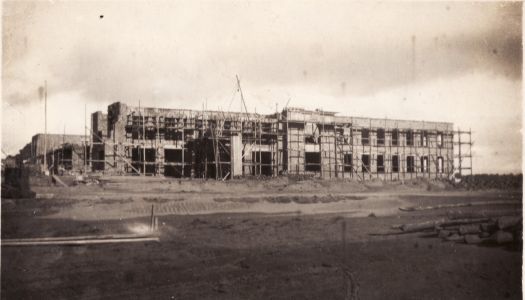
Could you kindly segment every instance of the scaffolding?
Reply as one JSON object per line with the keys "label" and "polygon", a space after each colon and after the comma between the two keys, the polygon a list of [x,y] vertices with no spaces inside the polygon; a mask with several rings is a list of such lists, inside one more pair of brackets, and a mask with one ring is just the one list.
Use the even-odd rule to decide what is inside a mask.
{"label": "scaffolding", "polygon": [[454,157],[457,162],[457,167],[456,172],[461,177],[467,175],[473,175],[473,161],[472,148],[473,144],[472,137],[472,132],[470,128],[469,131],[463,131],[458,128],[455,134],[456,140],[455,138],[454,145],[458,147],[456,147],[457,151],[454,155]]}
{"label": "scaffolding", "polygon": [[471,132],[453,130],[452,123],[345,117],[335,116],[335,113],[321,110],[309,111],[299,108],[284,108],[282,112],[268,115],[247,112],[239,83],[238,87],[245,112],[231,112],[204,110],[190,110],[131,107],[119,102],[112,104],[108,110],[107,132],[103,137],[92,131],[93,146],[104,148],[104,157],[90,160],[91,164],[103,162],[109,172],[116,168],[116,173],[224,180],[240,176],[273,177],[284,174],[328,178],[342,178],[358,180],[401,180],[415,178],[450,178],[456,171],[463,175],[468,169],[472,173]]}

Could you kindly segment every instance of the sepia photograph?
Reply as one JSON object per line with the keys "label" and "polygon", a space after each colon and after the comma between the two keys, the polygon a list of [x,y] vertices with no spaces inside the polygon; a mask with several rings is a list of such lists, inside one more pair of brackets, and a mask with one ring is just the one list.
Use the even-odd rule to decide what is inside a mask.
{"label": "sepia photograph", "polygon": [[1,153],[0,299],[522,299],[523,254],[522,27],[522,1],[254,1],[224,0],[210,1],[124,0],[120,1],[2,0]]}

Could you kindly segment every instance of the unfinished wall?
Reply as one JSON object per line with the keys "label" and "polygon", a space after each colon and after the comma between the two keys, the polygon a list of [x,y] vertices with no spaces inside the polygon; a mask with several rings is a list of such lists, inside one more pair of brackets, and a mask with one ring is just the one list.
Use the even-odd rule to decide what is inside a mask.
{"label": "unfinished wall", "polygon": [[[344,117],[335,116],[334,112],[311,111],[295,108],[291,108],[283,113],[286,118],[287,132],[288,174],[309,174],[326,178],[343,178],[347,177],[361,179],[379,178],[388,180],[421,177],[435,178],[450,176],[454,169],[453,160],[454,156],[452,124],[448,123],[362,118]],[[407,166],[407,157],[414,162],[413,166]]]}
{"label": "unfinished wall", "polygon": [[[108,107],[107,124],[107,134],[104,139],[105,149],[106,170],[113,173],[149,175],[161,175],[175,177],[208,178],[226,179],[234,176],[259,175],[274,176],[283,170],[278,162],[282,157],[282,139],[278,135],[279,125],[275,116],[273,118],[258,115],[224,112],[132,107],[122,103],[114,103]],[[98,124],[103,115],[99,114],[93,120],[93,128],[100,128]]]}
{"label": "unfinished wall", "polygon": [[82,135],[76,135],[54,134],[47,134],[46,140],[44,142],[44,134],[37,134],[32,137],[31,146],[31,151],[32,159],[35,160],[39,159],[42,160],[44,153],[45,149],[45,143],[47,146],[47,150],[48,152],[55,148],[60,148],[63,144],[67,143],[74,144],[83,144],[85,137]]}
{"label": "unfinished wall", "polygon": [[337,117],[334,112],[310,111],[298,108],[289,108],[278,114],[266,115],[212,111],[195,111],[189,110],[134,107],[118,102],[108,106],[108,115],[98,112],[92,115],[92,126],[98,138],[93,135],[92,156],[94,166],[104,158],[104,171],[109,173],[181,177],[226,179],[235,176],[276,176],[280,174],[310,175],[325,178],[352,178],[360,180],[375,178],[389,180],[420,177],[436,178],[449,176],[454,170],[453,134],[451,123],[444,123],[348,117]]}
{"label": "unfinished wall", "polygon": [[89,146],[85,150],[83,145],[71,144],[63,144],[58,148],[54,149],[48,153],[47,157],[48,161],[47,162],[50,170],[52,170],[54,174],[73,173],[82,173],[85,171],[89,170]]}
{"label": "unfinished wall", "polygon": [[112,143],[108,138],[109,134],[108,125],[108,116],[99,111],[92,114],[91,117],[91,158],[90,162],[92,171],[97,171],[114,170],[114,165],[108,165],[106,169],[107,162],[106,155],[110,155],[108,154],[111,153]]}

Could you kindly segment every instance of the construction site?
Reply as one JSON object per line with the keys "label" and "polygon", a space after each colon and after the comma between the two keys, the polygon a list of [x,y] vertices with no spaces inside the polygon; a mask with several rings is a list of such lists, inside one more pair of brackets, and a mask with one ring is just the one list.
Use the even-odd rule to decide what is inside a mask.
{"label": "construction site", "polygon": [[18,161],[40,165],[56,173],[60,170],[81,173],[98,173],[106,175],[133,175],[212,179],[222,180],[254,176],[272,177],[292,175],[308,176],[326,179],[383,180],[403,180],[416,178],[447,179],[455,174],[462,175],[472,174],[471,131],[454,130],[453,123],[382,119],[337,116],[335,112],[327,112],[319,109],[314,111],[297,108],[286,108],[282,112],[269,115],[235,112],[133,107],[119,101],[110,105],[106,112],[91,113],[91,124],[86,135],[35,135],[30,143],[20,152]]}
{"label": "construction site", "polygon": [[[488,299],[521,297],[522,209],[522,175],[472,175],[472,132],[459,130],[452,123],[339,116],[334,112],[289,107],[269,115],[241,112],[152,108],[114,102],[104,111],[94,112],[86,119],[85,134],[36,134],[15,158],[2,161],[2,297],[17,299],[45,298],[116,299],[143,298],[198,299],[322,299],[406,299],[427,294],[437,298]],[[378,281],[377,272],[390,279]]]}
{"label": "construction site", "polygon": [[[36,134],[18,154],[3,162],[2,201],[2,272],[2,293],[10,298],[105,298],[237,299],[298,298],[383,299],[387,296],[398,299],[431,294],[439,298],[518,298],[521,294],[519,277],[522,248],[522,175],[473,175],[472,132],[455,128],[453,123],[343,116],[331,111],[286,107],[281,111],[266,115],[248,112],[238,80],[243,112],[157,108],[114,102],[102,111],[85,114],[85,134]],[[394,279],[377,284],[377,272]],[[414,261],[421,263],[417,268],[406,267]],[[486,267],[475,267],[481,260]]]}
{"label": "construction site", "polygon": [[29,0],[2,2],[2,135],[0,299],[196,299],[200,300],[305,299],[377,300],[390,299],[523,299],[523,114],[523,4],[519,1],[140,1],[48,1]]}

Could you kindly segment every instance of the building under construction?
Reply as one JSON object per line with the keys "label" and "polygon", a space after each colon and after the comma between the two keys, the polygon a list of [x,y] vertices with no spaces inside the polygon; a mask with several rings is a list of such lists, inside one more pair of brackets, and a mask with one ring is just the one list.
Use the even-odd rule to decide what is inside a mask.
{"label": "building under construction", "polygon": [[[123,175],[127,174],[178,177],[226,179],[247,176],[307,175],[324,178],[353,178],[359,180],[378,178],[386,180],[407,179],[419,177],[434,178],[446,178],[454,173],[472,169],[470,132],[453,131],[453,123],[399,120],[338,116],[335,112],[313,111],[297,108],[286,108],[282,112],[269,115],[220,111],[149,108],[134,107],[119,102],[109,105],[107,113],[97,112],[91,115],[91,129],[90,162],[92,171]],[[462,134],[467,134],[467,141],[461,141]]]}
{"label": "building under construction", "polygon": [[37,134],[32,137],[31,142],[25,145],[20,151],[16,158],[18,164],[29,164],[38,165],[59,174],[59,170],[70,171],[74,172],[84,170],[88,170],[90,153],[89,152],[90,148],[85,136],[81,135],[61,134]]}

